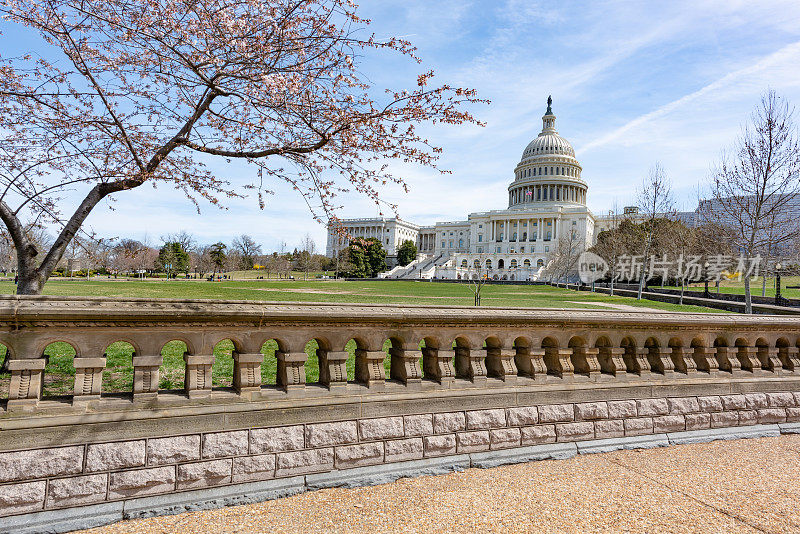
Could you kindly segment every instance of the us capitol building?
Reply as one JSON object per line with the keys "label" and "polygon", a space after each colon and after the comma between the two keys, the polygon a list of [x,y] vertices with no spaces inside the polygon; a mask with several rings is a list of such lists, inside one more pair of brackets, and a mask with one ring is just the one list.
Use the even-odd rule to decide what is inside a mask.
{"label": "us capitol building", "polygon": [[[508,187],[508,208],[469,214],[464,221],[439,222],[431,226],[421,226],[396,218],[345,219],[341,223],[353,238],[377,238],[382,242],[390,262],[396,255],[397,249],[406,239],[416,243],[418,258],[407,267],[397,266],[380,276],[395,278],[461,278],[474,277],[478,266],[493,279],[534,280],[541,275],[559,245],[586,248],[593,243],[596,219],[586,206],[587,185],[581,176],[582,169],[569,142],[558,134],[555,127],[556,118],[551,109],[553,99],[549,98],[541,133],[526,146],[514,171],[514,179]],[[333,257],[349,244],[331,228],[328,235],[326,254]]]}

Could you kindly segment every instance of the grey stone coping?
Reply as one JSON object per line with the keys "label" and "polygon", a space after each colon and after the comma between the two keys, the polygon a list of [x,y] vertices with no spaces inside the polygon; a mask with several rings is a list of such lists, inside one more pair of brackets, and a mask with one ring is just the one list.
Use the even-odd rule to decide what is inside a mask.
{"label": "grey stone coping", "polygon": [[84,322],[95,326],[118,326],[112,323],[150,323],[161,320],[174,324],[190,322],[201,322],[223,324],[233,322],[246,322],[264,325],[277,321],[329,320],[341,323],[401,322],[405,325],[451,323],[455,321],[469,321],[473,324],[560,324],[619,325],[644,324],[664,326],[688,325],[711,328],[728,327],[795,327],[800,323],[800,319],[786,316],[746,316],[729,314],[657,312],[626,312],[611,310],[593,310],[458,306],[436,305],[408,305],[388,306],[381,304],[359,304],[225,300],[35,296],[0,296],[0,321],[10,325],[21,323],[39,323],[61,321],[73,324]]}

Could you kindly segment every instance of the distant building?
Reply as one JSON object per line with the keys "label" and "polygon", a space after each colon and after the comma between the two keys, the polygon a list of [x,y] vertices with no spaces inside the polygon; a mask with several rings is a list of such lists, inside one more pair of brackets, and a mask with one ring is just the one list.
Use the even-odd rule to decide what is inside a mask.
{"label": "distant building", "polygon": [[[380,239],[390,259],[396,255],[398,246],[406,239],[414,240],[421,256],[411,267],[393,269],[386,276],[414,278],[460,278],[473,275],[477,265],[495,279],[535,279],[550,259],[560,238],[567,236],[578,241],[585,248],[593,243],[595,232],[595,218],[586,205],[588,185],[581,176],[582,170],[571,144],[555,130],[555,119],[549,98],[547,110],[542,118],[543,126],[541,133],[525,147],[520,161],[514,169],[514,178],[508,187],[508,208],[468,214],[466,220],[436,223],[430,226],[421,226],[394,218],[350,219],[342,221],[348,233],[355,237],[374,237]],[[331,228],[329,232],[326,252],[330,257],[347,247],[347,243]]]}

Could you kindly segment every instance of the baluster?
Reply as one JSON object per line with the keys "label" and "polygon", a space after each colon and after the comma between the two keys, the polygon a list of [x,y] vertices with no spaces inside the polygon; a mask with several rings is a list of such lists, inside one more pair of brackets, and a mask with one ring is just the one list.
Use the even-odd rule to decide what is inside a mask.
{"label": "baluster", "polygon": [[77,357],[73,359],[73,365],[76,371],[73,395],[73,404],[94,400],[98,400],[101,396],[103,371],[106,366],[106,356],[104,353],[103,357],[93,358],[87,358]]}
{"label": "baluster", "polygon": [[673,349],[669,347],[655,347],[651,349],[651,354],[659,363],[660,370],[662,371],[664,378],[675,378],[675,366],[672,357]]}
{"label": "baluster", "polygon": [[8,411],[33,409],[41,398],[43,383],[43,373],[46,363],[44,358],[26,359],[10,360],[7,365],[11,374],[8,401]]}
{"label": "baluster", "polygon": [[450,385],[454,380],[454,371],[452,363],[455,354],[454,350],[431,348],[422,348],[423,360],[423,368],[426,378],[430,378],[438,382],[443,385]]}
{"label": "baluster", "polygon": [[132,360],[134,371],[133,396],[134,400],[155,398],[158,393],[160,374],[160,367],[163,362],[163,355],[151,356],[137,356],[134,354]]}
{"label": "baluster", "polygon": [[384,387],[385,381],[385,374],[384,361],[387,355],[383,350],[373,351],[362,349],[356,349],[355,355],[356,361],[355,376],[357,381],[362,384],[371,389],[379,389]]}
{"label": "baluster", "polygon": [[761,363],[757,356],[757,348],[752,346],[739,346],[737,355],[740,362],[742,370],[755,374],[761,374]]}
{"label": "baluster", "polygon": [[650,352],[649,348],[641,347],[643,348],[637,348],[635,354],[636,358],[637,372],[641,378],[649,378],[651,375],[651,369],[650,364],[648,360],[648,356]]}
{"label": "baluster", "polygon": [[712,348],[699,346],[694,348],[694,358],[697,363],[698,370],[709,374],[709,376],[718,376],[719,364],[716,357],[716,351]]}
{"label": "baluster", "polygon": [[[215,358],[213,354],[207,355],[196,355],[184,354],[183,358],[185,362],[184,389],[190,398],[200,398],[210,396],[212,389],[212,366]],[[234,351],[234,358],[236,354]]]}
{"label": "baluster", "polygon": [[543,358],[545,353],[544,349],[534,349],[527,347],[517,347],[516,351],[515,360],[519,375],[531,378],[535,380],[542,380],[546,375],[546,367]]}
{"label": "baluster", "polygon": [[317,349],[317,354],[319,362],[320,382],[325,385],[330,389],[341,388],[346,388],[347,384],[347,375],[346,362],[349,356],[348,352],[344,351],[329,351],[322,349]]}
{"label": "baluster", "polygon": [[680,373],[685,374],[687,378],[696,377],[697,373],[697,364],[694,355],[694,350],[690,347],[674,347],[673,352],[673,358],[676,363],[675,367]]}
{"label": "baluster", "polygon": [[601,367],[599,357],[600,349],[595,347],[585,347],[583,350],[588,370],[589,377],[594,380],[600,376],[601,372]]}
{"label": "baluster", "polygon": [[421,373],[419,365],[419,359],[423,356],[420,350],[408,350],[392,347],[389,351],[391,357],[390,364],[390,378],[398,380],[406,385],[418,383],[421,383]]}
{"label": "baluster", "polygon": [[233,377],[233,386],[237,392],[241,394],[254,391],[260,391],[262,383],[261,368],[264,357],[262,353],[235,353],[233,355],[234,364]]}
{"label": "baluster", "polygon": [[790,371],[795,374],[800,373],[800,349],[797,347],[787,347],[787,359],[789,366]]}
{"label": "baluster", "polygon": [[620,347],[612,347],[608,349],[614,369],[612,374],[619,379],[627,378],[627,368],[624,359],[625,349]]}
{"label": "baluster", "polygon": [[485,358],[481,351],[476,350],[472,350],[466,347],[456,347],[455,352],[456,376],[459,378],[469,379],[474,384],[484,384],[486,381],[487,372],[485,364]]}
{"label": "baluster", "polygon": [[571,360],[573,349],[557,349],[556,354],[559,365],[560,363],[561,370],[559,376],[563,379],[570,380],[574,379],[574,367]]}
{"label": "baluster", "polygon": [[305,388],[306,381],[305,366],[308,356],[306,352],[290,352],[276,351],[275,355],[277,360],[277,384],[282,387],[285,391],[301,390]]}
{"label": "baluster", "polygon": [[738,357],[738,350],[734,347],[720,346],[716,348],[717,352],[717,359],[720,370],[729,372],[733,375],[739,375],[743,372],[740,361]]}
{"label": "baluster", "polygon": [[517,370],[514,360],[517,352],[513,349],[509,349],[497,347],[486,347],[486,370],[487,376],[497,378],[507,383],[516,382]]}
{"label": "baluster", "polygon": [[765,367],[769,371],[776,374],[781,374],[783,370],[783,365],[778,356],[778,347],[765,347],[762,349],[763,357],[762,368]]}

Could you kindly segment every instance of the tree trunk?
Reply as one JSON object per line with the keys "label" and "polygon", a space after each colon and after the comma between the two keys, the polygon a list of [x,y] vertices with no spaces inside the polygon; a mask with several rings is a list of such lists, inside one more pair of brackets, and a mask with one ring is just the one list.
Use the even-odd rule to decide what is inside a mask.
{"label": "tree trunk", "polygon": [[745,299],[745,314],[752,314],[752,300],[750,284],[750,277],[745,275],[744,279]]}

